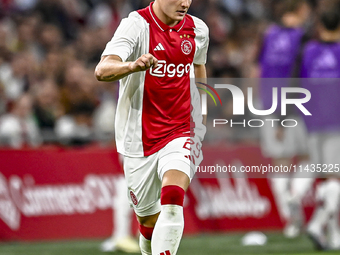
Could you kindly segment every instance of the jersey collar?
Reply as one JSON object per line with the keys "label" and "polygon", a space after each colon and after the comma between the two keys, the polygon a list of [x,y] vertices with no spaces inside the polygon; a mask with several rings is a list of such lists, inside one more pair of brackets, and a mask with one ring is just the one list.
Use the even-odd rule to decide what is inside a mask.
{"label": "jersey collar", "polygon": [[160,30],[163,31],[163,32],[172,29],[170,30],[174,30],[178,32],[182,29],[185,23],[186,19],[186,14],[185,16],[178,24],[172,27],[169,26],[163,23],[155,14],[152,8],[152,6],[154,2],[151,2],[149,6],[149,11],[152,18]]}

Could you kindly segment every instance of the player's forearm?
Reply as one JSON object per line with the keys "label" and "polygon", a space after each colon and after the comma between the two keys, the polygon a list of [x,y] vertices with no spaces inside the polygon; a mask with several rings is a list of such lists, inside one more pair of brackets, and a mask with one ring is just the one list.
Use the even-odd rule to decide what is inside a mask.
{"label": "player's forearm", "polygon": [[[206,85],[205,87],[202,83],[206,83],[207,82],[207,78],[205,65],[194,65],[195,81],[197,86],[201,88],[206,89]],[[202,94],[204,94],[206,93],[202,90],[200,90],[198,91]]]}
{"label": "player's forearm", "polygon": [[[196,85],[201,88],[203,89],[207,89],[205,88],[207,87],[202,84],[200,83],[206,83],[207,81],[207,77],[205,65],[194,65],[195,79]],[[207,119],[207,115],[203,115],[203,124],[206,125]],[[207,93],[200,89],[199,92],[201,94],[205,94]]]}
{"label": "player's forearm", "polygon": [[[196,84],[199,88],[206,89],[206,85],[205,87],[202,83],[206,84],[205,83],[207,82],[207,78],[205,65],[194,65],[195,80]],[[199,90],[200,94],[204,94],[206,93],[202,90]]]}
{"label": "player's forearm", "polygon": [[97,80],[101,81],[105,81],[109,82],[118,80],[132,73],[132,71],[130,65],[131,62],[123,62],[116,60],[105,61],[105,59],[104,58],[97,66],[95,70],[95,73]]}
{"label": "player's forearm", "polygon": [[194,64],[194,68],[195,76],[196,79],[202,79],[202,80],[207,78],[205,65],[198,65]]}
{"label": "player's forearm", "polygon": [[121,58],[117,55],[113,55],[103,56],[100,61],[95,70],[96,78],[100,81],[109,81],[107,82],[118,80],[132,73],[141,71],[145,71],[152,67],[157,67],[158,61],[154,56],[149,53],[144,54],[135,61],[133,62],[122,62]]}

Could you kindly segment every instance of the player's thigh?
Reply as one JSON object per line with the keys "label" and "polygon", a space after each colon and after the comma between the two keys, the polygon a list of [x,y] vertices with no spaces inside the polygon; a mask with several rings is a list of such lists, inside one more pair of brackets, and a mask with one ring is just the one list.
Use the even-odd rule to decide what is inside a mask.
{"label": "player's thigh", "polygon": [[160,204],[159,200],[161,187],[161,182],[158,177],[157,168],[158,167],[157,152],[147,157],[140,157],[136,158],[130,157],[124,157],[124,171],[127,184],[128,188],[128,198],[131,205],[138,216],[143,217],[152,215],[157,214],[160,210]]}
{"label": "player's thigh", "polygon": [[334,164],[340,164],[340,133],[328,133],[314,133],[310,135],[308,139],[309,141],[309,147],[311,159],[311,163],[316,164],[331,164],[334,168]]}
{"label": "player's thigh", "polygon": [[324,141],[323,146],[323,153],[324,163],[333,165],[333,169],[334,167],[334,165],[338,164],[339,167],[340,161],[340,135],[339,133],[335,133],[333,134],[328,134]]}
{"label": "player's thigh", "polygon": [[298,155],[307,155],[309,154],[308,143],[308,132],[305,124],[302,118],[300,117],[293,117],[298,123],[298,125],[294,127],[288,128],[291,137],[290,141],[292,144],[287,146],[292,146],[293,149],[294,147],[295,153],[293,154]]}
{"label": "player's thigh", "polygon": [[309,150],[310,162],[313,164],[320,164],[324,162],[322,150],[324,138],[323,134],[317,133],[311,133],[308,138],[308,146]]}
{"label": "player's thigh", "polygon": [[340,204],[340,182],[338,179],[332,178],[330,179],[328,179],[325,184],[326,188],[326,192],[324,205],[326,209],[330,212],[334,213],[338,213]]}
{"label": "player's thigh", "polygon": [[[159,157],[158,174],[160,179],[163,180],[165,173],[171,170],[176,170],[181,173],[177,173],[172,171],[171,176],[173,176],[173,179],[176,180],[176,176],[182,180],[182,173],[188,177],[189,183],[193,177],[197,167],[203,159],[203,155],[201,149],[201,143],[198,138],[182,137],[173,140],[169,143],[163,148],[159,152]],[[166,176],[170,176],[170,173]]]}

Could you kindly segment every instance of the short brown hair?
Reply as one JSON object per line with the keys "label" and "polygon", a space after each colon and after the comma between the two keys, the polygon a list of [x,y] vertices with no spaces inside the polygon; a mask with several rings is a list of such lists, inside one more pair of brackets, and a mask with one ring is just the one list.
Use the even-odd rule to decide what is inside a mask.
{"label": "short brown hair", "polygon": [[308,1],[306,0],[282,0],[282,15],[286,13],[292,12],[296,12],[303,4],[308,4]]}

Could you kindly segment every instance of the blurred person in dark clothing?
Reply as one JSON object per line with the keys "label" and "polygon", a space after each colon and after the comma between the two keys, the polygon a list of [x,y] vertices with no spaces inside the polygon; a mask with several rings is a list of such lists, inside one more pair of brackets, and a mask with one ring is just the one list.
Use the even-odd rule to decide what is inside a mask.
{"label": "blurred person in dark clothing", "polygon": [[339,85],[340,73],[340,1],[328,1],[326,5],[322,0],[320,4],[318,28],[319,36],[319,40],[313,40],[307,43],[304,49],[302,58],[301,73],[301,78],[307,78],[302,81],[302,85],[309,90],[312,96],[310,101],[306,103],[306,108],[313,113],[312,116],[304,116],[309,135],[309,146],[311,158],[311,163],[310,167],[316,166],[322,166],[322,171],[317,170],[312,172],[325,180],[318,185],[316,191],[317,207],[308,226],[307,233],[314,243],[316,248],[320,250],[340,250],[340,236],[339,221],[340,199],[340,176],[339,172],[340,158],[340,114],[339,110],[340,106],[339,99],[340,89]]}
{"label": "blurred person in dark clothing", "polygon": [[[307,20],[310,13],[310,8],[307,0],[284,0],[283,13],[279,22],[275,24],[270,25],[265,32],[260,47],[259,61],[260,77],[263,78],[291,78],[294,74],[294,70],[298,56],[302,46],[303,41],[306,41],[305,34],[306,32],[303,27]],[[267,106],[268,102],[265,102],[265,106]]]}
{"label": "blurred person in dark clothing", "polygon": [[32,51],[30,52],[35,53],[38,51],[38,46],[36,42],[38,25],[40,21],[38,16],[33,14],[31,15],[25,16],[18,18],[17,19],[17,34],[12,46],[13,51],[18,52],[26,50]]}
{"label": "blurred person in dark clothing", "polygon": [[90,71],[86,69],[83,62],[78,61],[74,60],[69,62],[65,69],[63,81],[61,84],[61,101],[64,112],[67,114],[74,111],[75,106],[79,105],[84,102],[87,102],[88,106],[90,103],[94,107],[98,105],[97,86],[97,82]]}
{"label": "blurred person in dark clothing", "polygon": [[5,113],[7,107],[6,102],[7,104],[7,99],[6,99],[4,90],[4,86],[0,83],[0,116],[4,113]]}
{"label": "blurred person in dark clothing", "polygon": [[77,58],[87,64],[87,66],[95,65],[97,61],[100,56],[101,52],[99,51],[99,47],[97,47],[97,42],[95,41],[101,38],[96,38],[98,34],[96,30],[84,29],[79,33],[79,35],[74,46],[76,50]]}
{"label": "blurred person in dark clothing", "polygon": [[61,85],[61,102],[64,115],[57,120],[55,128],[58,137],[59,137],[69,144],[85,144],[93,141],[94,134],[92,118],[95,110],[99,103],[98,90],[99,88],[98,83],[95,79],[91,71],[90,71],[84,67],[84,63],[76,60],[71,60],[67,65],[65,69],[64,79]]}
{"label": "blurred person in dark clothing", "polygon": [[40,0],[37,4],[34,10],[36,12],[41,16],[43,23],[48,24],[52,24],[57,27],[61,29],[63,36],[68,40],[76,38],[78,29],[77,22],[77,17],[72,16],[72,13],[68,11],[67,5],[71,5],[76,1],[50,0]]}
{"label": "blurred person in dark clothing", "polygon": [[48,52],[58,50],[59,50],[59,52],[64,45],[64,39],[61,33],[61,32],[60,28],[54,25],[50,24],[43,24],[40,30],[39,39],[40,49],[42,53],[42,55],[44,55]]}
{"label": "blurred person in dark clothing", "polygon": [[[260,82],[259,92],[262,109],[271,109],[273,102],[273,88],[277,88],[280,93],[282,87],[287,87],[291,86],[288,79],[294,76],[298,62],[299,55],[301,51],[306,32],[303,27],[308,19],[311,10],[307,0],[285,0],[278,3],[281,8],[281,17],[278,23],[270,25],[265,32],[260,46],[259,63]],[[289,111],[285,118],[290,119],[298,119],[298,125],[293,128],[285,128],[279,125],[278,122],[273,123],[267,122],[260,130],[261,149],[264,155],[271,158],[273,166],[287,166],[291,164],[294,156],[298,156],[299,164],[306,165],[308,161],[307,136],[303,121],[299,119],[294,111]],[[295,237],[300,233],[303,222],[303,216],[301,206],[302,199],[311,186],[313,179],[292,177],[289,173],[280,173],[280,175],[270,179],[272,183],[273,190],[281,217],[286,224],[284,231],[285,236],[291,238]],[[267,118],[279,120],[283,118],[277,110]],[[278,105],[282,102],[279,98]],[[275,80],[267,78],[276,78]]]}
{"label": "blurred person in dark clothing", "polygon": [[55,125],[56,119],[60,117],[62,113],[60,102],[59,93],[58,87],[53,79],[43,79],[36,87],[36,94],[33,113],[38,126],[40,129],[44,142],[56,142],[56,136],[54,132]]}
{"label": "blurred person in dark clothing", "polygon": [[76,103],[72,109],[69,113],[62,116],[56,121],[55,127],[55,131],[58,138],[61,143],[65,145],[85,145],[90,143],[94,141],[94,135],[93,122],[92,117],[96,107],[90,103],[85,101],[83,102]]}
{"label": "blurred person in dark clothing", "polygon": [[42,61],[40,67],[40,74],[38,74],[42,77],[46,77],[55,81],[53,82],[60,82],[64,73],[65,67],[66,62],[67,64],[67,59],[65,59],[64,55],[65,49],[64,47],[63,52],[61,52],[57,50],[51,50],[46,53],[45,57]]}
{"label": "blurred person in dark clothing", "polygon": [[18,53],[13,55],[9,62],[4,61],[0,66],[0,83],[4,85],[5,94],[8,99],[13,101],[17,99],[25,92],[29,89],[30,85],[34,80],[36,75],[37,69],[37,63],[32,55],[29,51]]}

